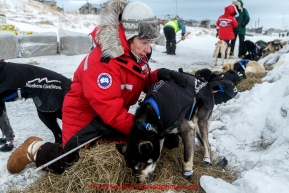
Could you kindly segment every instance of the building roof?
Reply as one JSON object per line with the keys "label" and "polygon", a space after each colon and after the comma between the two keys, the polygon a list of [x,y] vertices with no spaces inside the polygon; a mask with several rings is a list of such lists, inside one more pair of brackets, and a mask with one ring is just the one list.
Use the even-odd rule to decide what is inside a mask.
{"label": "building roof", "polygon": [[79,9],[80,9],[88,5],[89,4],[90,4],[92,8],[94,8],[101,9],[101,8],[100,4],[89,3],[86,3],[86,4],[80,7]]}

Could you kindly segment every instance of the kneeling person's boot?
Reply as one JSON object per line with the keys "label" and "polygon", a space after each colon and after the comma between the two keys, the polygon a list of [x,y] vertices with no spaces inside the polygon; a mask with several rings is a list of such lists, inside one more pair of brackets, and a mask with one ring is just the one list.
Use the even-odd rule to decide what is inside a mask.
{"label": "kneeling person's boot", "polygon": [[11,142],[6,142],[0,149],[1,152],[8,152],[12,150],[14,148],[13,141],[9,141]]}
{"label": "kneeling person's boot", "polygon": [[179,138],[177,134],[168,134],[165,136],[164,145],[166,148],[171,149],[178,147],[179,143]]}
{"label": "kneeling person's boot", "polygon": [[29,138],[25,140],[23,144],[14,151],[10,156],[7,162],[7,169],[10,173],[14,174],[15,173],[19,173],[24,169],[26,165],[30,163],[35,162],[36,158],[37,152],[41,146],[45,143],[41,138],[37,137],[29,137]]}

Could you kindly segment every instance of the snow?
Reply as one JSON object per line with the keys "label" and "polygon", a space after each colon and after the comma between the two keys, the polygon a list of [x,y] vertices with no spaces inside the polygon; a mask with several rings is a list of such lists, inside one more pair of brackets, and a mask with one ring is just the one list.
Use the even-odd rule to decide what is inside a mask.
{"label": "snow", "polygon": [[[230,184],[221,179],[208,176],[201,176],[201,185],[207,193],[269,193],[274,192],[283,193],[288,192],[289,174],[289,66],[288,46],[277,53],[271,54],[260,61],[261,65],[272,59],[274,67],[263,80],[262,84],[255,85],[251,90],[240,93],[233,99],[224,104],[214,106],[213,118],[209,130],[209,140],[214,151],[221,156],[226,156],[230,165],[238,168],[240,175],[236,181]],[[98,16],[88,15],[78,15],[74,14],[50,12],[49,8],[44,8],[42,4],[29,0],[0,0],[1,13],[6,14],[8,23],[13,23],[22,31],[32,31],[36,33],[45,32],[58,32],[58,28],[89,34],[99,22]],[[192,33],[185,40],[177,44],[176,56],[166,55],[164,46],[156,45],[150,64],[151,69],[166,68],[176,70],[181,67],[188,72],[199,69],[206,68],[221,70],[220,59],[217,67],[213,67],[214,62],[213,55],[214,46],[217,41],[214,30],[187,27],[187,31]],[[53,135],[38,118],[35,106],[32,99],[24,100],[6,104],[9,119],[16,135],[14,144],[17,148],[30,136],[39,136],[45,141],[54,142]],[[38,62],[37,66],[43,67],[60,73],[67,77],[72,78],[75,70],[86,54],[70,56],[61,55],[11,59],[6,61],[19,63]],[[34,181],[42,172],[34,173],[35,164],[30,164],[24,172],[18,175],[9,174],[6,168],[6,164],[11,152],[0,152],[0,192],[6,192],[10,187],[26,185]],[[256,35],[245,38],[255,42],[259,40],[270,41],[278,38],[273,36],[266,36]],[[268,148],[260,149],[257,145],[264,141]],[[39,21],[51,21],[51,25],[43,24]],[[281,40],[289,42],[287,37]],[[176,39],[181,39],[179,32]],[[130,111],[135,111],[135,105]]]}

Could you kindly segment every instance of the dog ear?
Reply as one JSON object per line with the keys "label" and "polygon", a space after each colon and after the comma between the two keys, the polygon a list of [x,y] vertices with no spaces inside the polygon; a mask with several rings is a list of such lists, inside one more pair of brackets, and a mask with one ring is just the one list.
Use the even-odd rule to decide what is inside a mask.
{"label": "dog ear", "polygon": [[120,154],[124,155],[126,153],[127,145],[125,144],[116,144],[116,148]]}
{"label": "dog ear", "polygon": [[140,154],[143,154],[149,152],[153,150],[153,144],[149,141],[142,141],[144,142],[140,142],[138,145],[138,149]]}

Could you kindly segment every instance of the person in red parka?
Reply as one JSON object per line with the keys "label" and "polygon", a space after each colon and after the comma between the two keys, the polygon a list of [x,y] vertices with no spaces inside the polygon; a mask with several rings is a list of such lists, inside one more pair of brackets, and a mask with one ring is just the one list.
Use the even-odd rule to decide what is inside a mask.
{"label": "person in red parka", "polygon": [[238,25],[238,23],[235,18],[235,14],[237,17],[238,13],[237,9],[234,5],[230,5],[226,7],[225,8],[224,14],[219,17],[216,23],[216,25],[219,29],[218,30],[218,35],[219,39],[225,41],[228,45],[229,48],[230,46],[230,42],[235,38],[234,31],[233,31]]}
{"label": "person in red parka", "polygon": [[[33,147],[23,152],[18,151],[18,155],[27,153],[32,157],[38,167],[71,150],[98,136],[107,137],[118,137],[128,135],[131,127],[133,123],[134,115],[129,112],[129,108],[137,102],[142,91],[146,93],[151,85],[161,80],[167,80],[174,79],[179,86],[186,87],[187,82],[181,73],[162,68],[152,71],[149,67],[148,63],[151,53],[151,45],[152,41],[158,38],[160,29],[158,21],[154,16],[152,9],[144,3],[138,2],[128,2],[120,0],[112,0],[102,10],[100,17],[100,24],[91,34],[95,41],[96,46],[83,60],[75,71],[70,91],[65,95],[62,111],[62,147],[57,146],[49,142],[36,142]],[[54,173],[62,173],[68,165],[66,165],[78,159],[78,153],[76,151],[48,166],[47,168]],[[11,155],[8,161],[7,167],[8,171],[15,171],[17,164],[11,165],[15,162],[18,163],[21,161],[13,161],[16,156]],[[34,141],[28,139],[26,143],[31,143]],[[22,147],[30,146],[24,142]]]}

